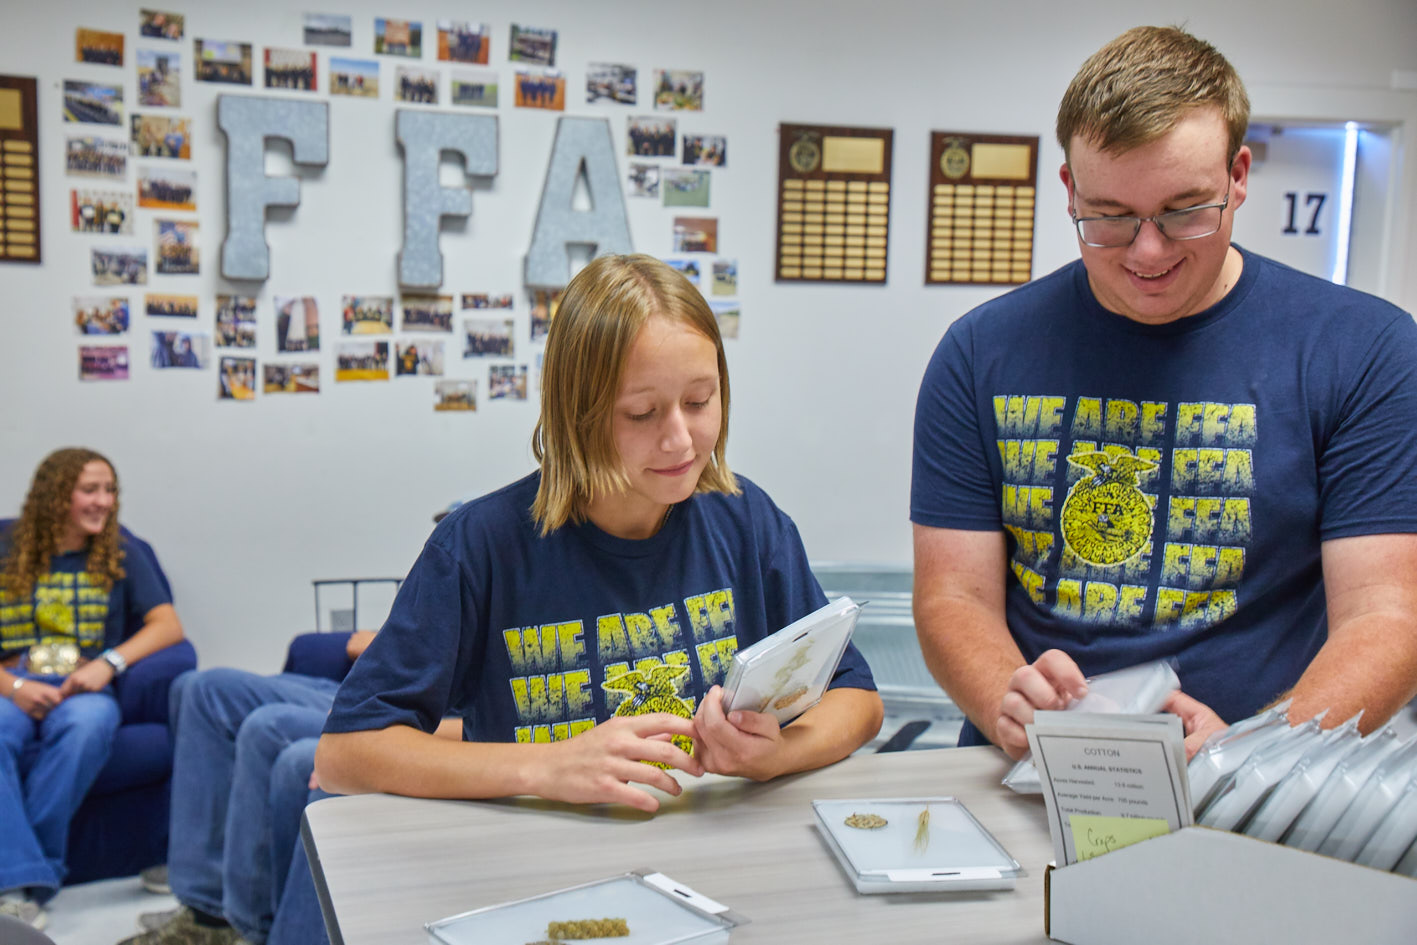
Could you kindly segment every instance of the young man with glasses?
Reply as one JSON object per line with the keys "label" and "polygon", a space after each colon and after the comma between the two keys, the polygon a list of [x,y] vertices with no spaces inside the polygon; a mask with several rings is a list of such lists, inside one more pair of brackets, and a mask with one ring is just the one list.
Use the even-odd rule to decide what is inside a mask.
{"label": "young man with glasses", "polygon": [[1243,144],[1250,104],[1235,70],[1212,46],[1178,29],[1145,27],[1120,35],[1083,64],[1060,105],[1056,132],[1066,158],[1061,170],[1082,259],[976,309],[950,327],[928,366],[917,403],[911,509],[915,547],[915,616],[923,650],[935,676],[969,716],[960,744],[991,742],[1020,757],[1034,710],[1061,708],[1085,691],[1085,677],[1155,659],[1175,658],[1183,689],[1167,706],[1183,718],[1192,754],[1207,735],[1290,693],[1293,723],[1329,709],[1328,726],[1365,709],[1362,728],[1373,730],[1417,694],[1417,386],[1417,322],[1381,300],[1310,277],[1230,244],[1233,215],[1245,200],[1252,156]]}

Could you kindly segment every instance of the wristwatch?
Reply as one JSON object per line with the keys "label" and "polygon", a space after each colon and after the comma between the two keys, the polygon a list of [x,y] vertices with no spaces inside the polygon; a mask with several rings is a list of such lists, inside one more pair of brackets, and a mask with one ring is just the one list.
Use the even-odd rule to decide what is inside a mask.
{"label": "wristwatch", "polygon": [[119,677],[127,670],[128,666],[126,659],[114,649],[109,649],[100,654],[100,658],[109,664],[113,668],[115,678]]}
{"label": "wristwatch", "polygon": [[10,692],[7,694],[12,700],[26,680],[25,677],[16,676],[13,681]]}

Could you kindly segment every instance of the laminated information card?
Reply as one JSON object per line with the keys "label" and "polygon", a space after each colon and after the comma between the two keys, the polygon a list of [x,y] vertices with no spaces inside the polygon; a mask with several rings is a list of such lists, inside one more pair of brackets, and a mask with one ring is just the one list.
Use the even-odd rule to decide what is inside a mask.
{"label": "laminated information card", "polygon": [[1172,714],[1124,715],[1038,711],[1026,734],[1040,775],[1057,865],[1068,865],[1193,824],[1186,769],[1184,734],[1180,718]]}

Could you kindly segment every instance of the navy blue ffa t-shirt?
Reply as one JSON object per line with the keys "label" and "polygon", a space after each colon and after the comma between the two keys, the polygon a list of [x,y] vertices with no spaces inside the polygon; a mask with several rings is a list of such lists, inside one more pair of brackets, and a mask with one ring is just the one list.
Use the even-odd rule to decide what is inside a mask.
{"label": "navy blue ffa t-shirt", "polygon": [[[755,484],[739,476],[742,495],[697,494],[675,506],[660,531],[648,540],[620,540],[591,524],[567,525],[542,538],[529,512],[540,480],[538,473],[461,506],[438,524],[398,593],[389,618],[339,689],[325,732],[344,732],[407,725],[431,732],[450,710],[463,714],[465,739],[486,742],[544,742],[569,738],[615,715],[668,712],[689,718],[711,685],[721,684],[735,652],[825,604],[794,525]],[[875,689],[870,672],[855,647],[848,648],[831,685]]]}
{"label": "navy blue ffa t-shirt", "polygon": [[[90,658],[123,641],[128,625],[140,626],[149,610],[172,601],[152,558],[139,546],[126,538],[120,538],[125,576],[107,590],[86,571],[88,552],[83,550],[52,556],[48,570],[38,576],[31,596],[16,601],[0,590],[0,659],[44,642],[77,642],[84,656]],[[8,542],[0,541],[0,558],[9,553]]]}
{"label": "navy blue ffa t-shirt", "polygon": [[1080,261],[982,306],[951,325],[927,368],[916,411],[911,520],[924,526],[1007,532],[1007,623],[1028,662],[1053,646],[1065,650],[1088,676],[1167,656],[1178,659],[1183,689],[1231,721],[1246,717],[1294,685],[1327,636],[1320,544],[1326,540],[1369,534],[1417,532],[1417,329],[1410,315],[1372,296],[1341,288],[1242,250],[1244,269],[1235,287],[1212,309],[1165,325],[1149,327],[1108,311],[1095,300]]}

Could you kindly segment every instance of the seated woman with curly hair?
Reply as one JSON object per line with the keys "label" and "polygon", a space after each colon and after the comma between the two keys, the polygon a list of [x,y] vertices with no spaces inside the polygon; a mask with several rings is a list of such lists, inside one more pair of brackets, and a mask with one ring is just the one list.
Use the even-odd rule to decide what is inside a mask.
{"label": "seated woman with curly hair", "polygon": [[[41,905],[57,892],[67,871],[64,859],[70,820],[109,756],[120,713],[110,684],[132,664],[182,639],[182,627],[151,556],[125,541],[118,524],[118,483],[111,462],[88,449],[61,449],[46,457],[37,468],[21,514],[0,538],[0,729],[0,821],[6,854],[0,859],[0,915],[13,915],[39,928],[46,919]],[[122,632],[129,621],[141,621],[141,629],[124,641]]]}

